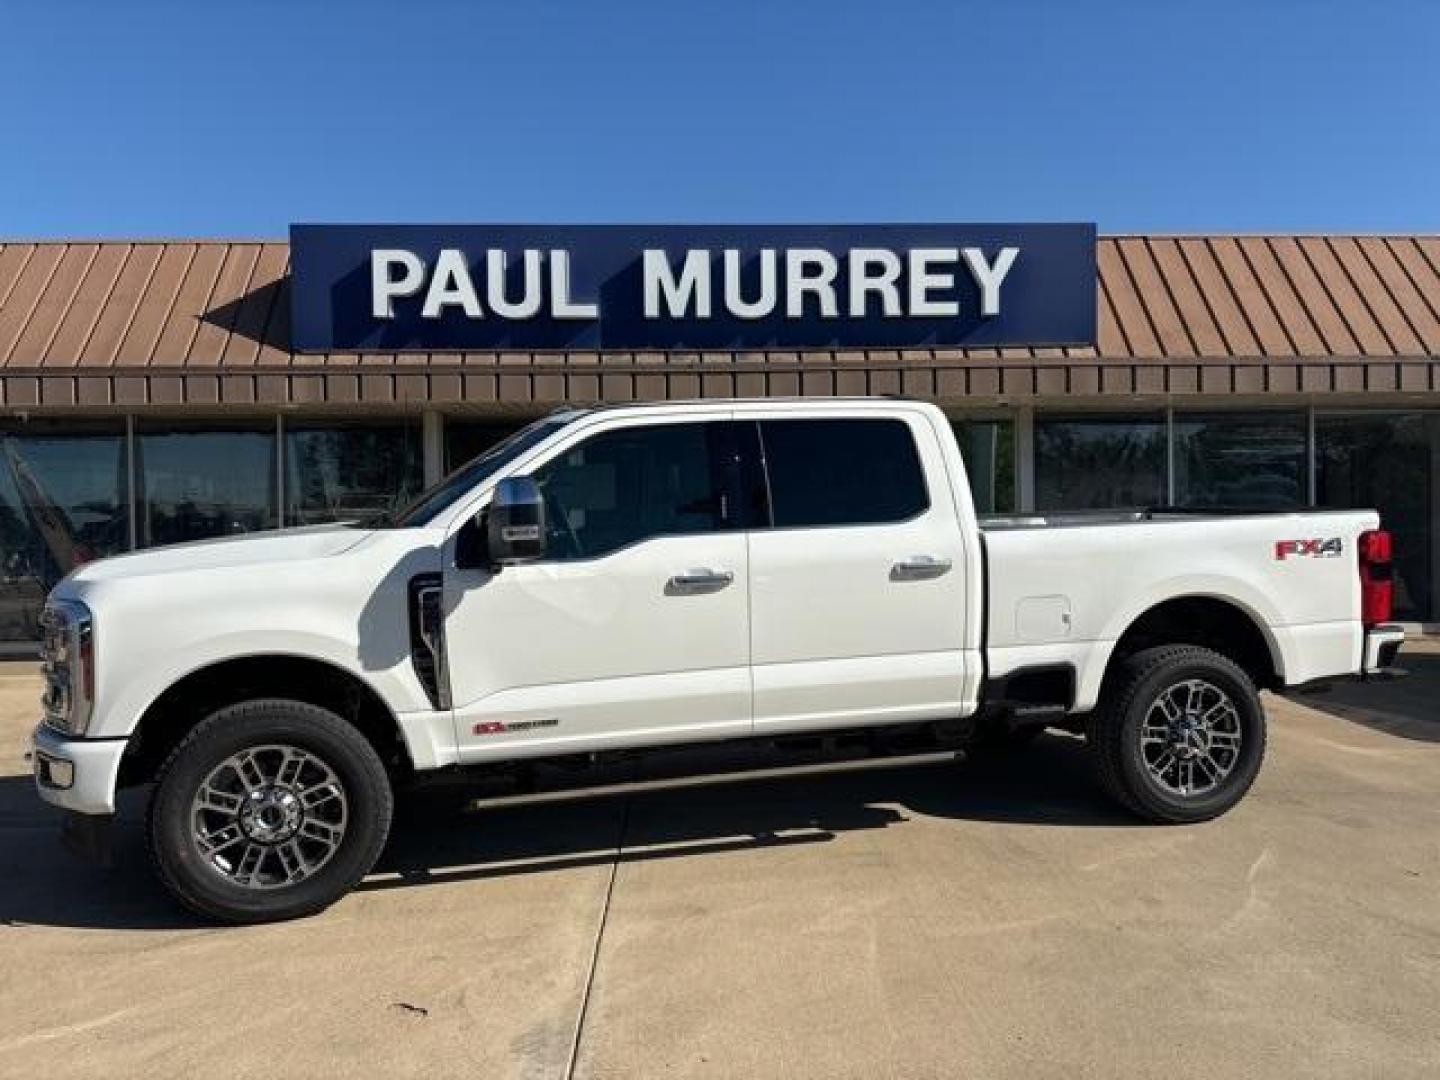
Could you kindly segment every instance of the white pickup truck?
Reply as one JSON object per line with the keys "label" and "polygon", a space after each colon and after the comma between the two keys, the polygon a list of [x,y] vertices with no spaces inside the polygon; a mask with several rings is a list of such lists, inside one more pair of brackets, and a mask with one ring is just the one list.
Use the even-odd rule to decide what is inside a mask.
{"label": "white pickup truck", "polygon": [[536,422],[384,520],[289,530],[128,554],[85,566],[55,587],[44,614],[46,692],[32,757],[40,795],[66,810],[70,840],[95,847],[123,786],[151,784],[147,838],[160,879],[181,902],[213,918],[246,923],[315,913],[369,872],[386,841],[396,792],[437,771],[546,757],[580,758],[709,740],[762,739],[855,728],[930,732],[946,746],[1060,726],[1086,733],[1102,787],[1138,816],[1177,824],[1212,818],[1238,802],[1256,777],[1265,749],[1265,720],[1256,691],[1390,671],[1404,631],[1390,624],[1389,540],[1373,511],[1241,514],[1146,511],[1066,518],[976,519],[961,455],[944,414],[920,401],[835,399],[694,402],[567,410]]}

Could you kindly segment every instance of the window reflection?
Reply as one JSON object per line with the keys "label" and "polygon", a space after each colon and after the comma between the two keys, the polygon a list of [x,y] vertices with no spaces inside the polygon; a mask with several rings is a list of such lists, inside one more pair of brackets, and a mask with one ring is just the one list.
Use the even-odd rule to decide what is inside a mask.
{"label": "window reflection", "polygon": [[139,425],[135,441],[139,535],[136,542],[142,547],[243,533],[277,526],[275,444],[274,422],[261,427]]}
{"label": "window reflection", "polygon": [[362,519],[409,504],[424,486],[420,427],[417,423],[363,426],[353,425],[286,423],[285,433],[286,470],[285,493],[287,526]]}
{"label": "window reflection", "polygon": [[966,468],[976,512],[980,514],[1011,513],[1016,509],[1015,486],[1014,425],[1010,420],[953,420],[952,424]]}
{"label": "window reflection", "polygon": [[1042,510],[1073,510],[1157,506],[1166,502],[1166,425],[1163,417],[1106,416],[1102,417],[1037,417],[1034,446],[1036,508]]}
{"label": "window reflection", "polygon": [[712,424],[688,423],[624,428],[593,436],[543,465],[533,474],[547,504],[548,558],[554,560],[595,558],[654,536],[695,534],[723,528],[720,490],[712,465]]}
{"label": "window reflection", "polygon": [[463,465],[534,421],[535,417],[518,417],[513,419],[489,420],[470,420],[446,419],[444,430],[445,461],[444,469],[447,474]]}
{"label": "window reflection", "polygon": [[1431,619],[1434,582],[1432,536],[1433,479],[1431,449],[1440,434],[1440,417],[1412,414],[1318,415],[1316,421],[1317,505],[1341,509],[1379,509],[1384,527],[1392,533],[1394,544],[1395,612],[1398,619]]}
{"label": "window reflection", "polygon": [[63,576],[83,563],[128,548],[128,506],[123,427],[117,425],[33,421],[0,432],[0,641],[34,641],[39,635],[37,620],[47,592]]}
{"label": "window reflection", "polygon": [[1176,416],[1174,426],[1177,505],[1207,507],[1271,508],[1304,506],[1308,499],[1306,461],[1306,420],[1302,414],[1229,413],[1208,415]]}

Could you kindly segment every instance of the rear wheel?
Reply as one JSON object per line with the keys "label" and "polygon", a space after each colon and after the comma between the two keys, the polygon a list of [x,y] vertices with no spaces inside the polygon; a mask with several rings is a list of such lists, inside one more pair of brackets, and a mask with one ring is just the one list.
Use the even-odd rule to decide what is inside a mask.
{"label": "rear wheel", "polygon": [[1089,738],[1101,785],[1118,801],[1147,820],[1170,823],[1198,822],[1219,816],[1238,803],[1253,783],[1263,760],[1266,738],[1265,717],[1254,684],[1242,668],[1218,652],[1195,646],[1163,646],[1144,650],[1126,658],[1108,682],[1104,698],[1092,719]]}
{"label": "rear wheel", "polygon": [[162,767],[146,827],[152,860],[165,887],[187,907],[209,917],[238,924],[275,921],[319,912],[352,888],[375,863],[387,834],[394,804],[387,774],[374,749],[358,730],[324,708],[291,700],[267,699],[240,703],[221,709],[191,730]]}

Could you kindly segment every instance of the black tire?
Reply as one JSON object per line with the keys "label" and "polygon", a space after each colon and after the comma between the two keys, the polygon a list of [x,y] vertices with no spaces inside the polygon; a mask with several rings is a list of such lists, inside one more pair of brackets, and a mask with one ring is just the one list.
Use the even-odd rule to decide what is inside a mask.
{"label": "black tire", "polygon": [[[326,709],[293,700],[264,698],[230,705],[209,716],[188,733],[163,764],[150,803],[145,832],[152,863],[164,887],[187,908],[209,918],[230,923],[264,923],[316,914],[352,889],[373,866],[384,845],[393,813],[393,797],[388,775],[373,747],[357,729]],[[261,889],[236,883],[201,853],[193,832],[194,802],[202,784],[233,755],[254,747],[277,746],[294,747],[327,767],[340,786],[345,808],[343,833],[311,874],[292,882]],[[268,855],[273,866],[279,853]]]}
{"label": "black tire", "polygon": [[[1242,799],[1258,775],[1265,752],[1266,720],[1254,683],[1244,670],[1222,654],[1197,646],[1177,645],[1148,648],[1125,659],[1107,681],[1099,706],[1092,717],[1088,737],[1100,784],[1113,799],[1139,816],[1153,822],[1180,824],[1209,820],[1222,815]],[[1240,744],[1227,774],[1207,791],[1183,795],[1160,781],[1148,767],[1141,734],[1147,714],[1164,692],[1192,680],[1200,680],[1226,695],[1237,713]]]}

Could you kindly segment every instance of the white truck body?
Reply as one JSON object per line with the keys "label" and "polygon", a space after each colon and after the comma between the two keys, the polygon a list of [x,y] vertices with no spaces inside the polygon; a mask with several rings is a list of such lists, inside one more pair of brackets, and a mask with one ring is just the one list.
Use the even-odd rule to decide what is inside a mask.
{"label": "white truck body", "polygon": [[[218,674],[288,663],[284,695],[315,702],[310,685],[346,686],[371,709],[369,734],[409,774],[474,764],[823,730],[961,720],[995,708],[1065,724],[1096,710],[1121,647],[1197,642],[1240,663],[1255,683],[1281,688],[1387,668],[1404,632],[1363,622],[1357,547],[1380,522],[1372,511],[1200,515],[1168,512],[978,521],[958,446],[940,409],[908,400],[768,400],[606,407],[542,420],[493,457],[458,472],[400,525],[339,524],[197,543],[115,557],[84,567],[56,586],[50,604],[69,644],[52,645],[50,719],[35,732],[37,778],[43,799],[81,815],[112,815],[119,786],[154,779],[165,753],[199,716],[175,718],[186,687],[207,685],[206,709],[215,705]],[[585,494],[551,483],[544,498],[565,502],[544,527],[575,551],[504,563],[470,555],[498,486],[585,458],[596,439],[689,439],[698,424],[709,441],[719,506],[680,507],[686,521],[711,512],[723,527],[643,533],[597,555],[583,553],[580,536],[621,498],[616,466],[577,466]],[[776,510],[786,431],[799,439],[818,430],[785,423],[887,421],[886,435],[917,471],[914,508],[892,490],[874,491],[894,519],[783,526]],[[830,493],[800,486],[798,498],[822,521]],[[659,485],[676,483],[681,467],[660,460]],[[734,501],[765,502],[742,519]]]}
{"label": "white truck body", "polygon": [[[100,768],[84,768],[69,790],[41,789],[47,800],[87,813],[110,813],[125,742],[155,700],[186,676],[237,657],[279,655],[310,658],[342,669],[368,685],[393,713],[415,769],[469,762],[971,715],[980,705],[984,683],[1032,666],[1067,664],[1076,672],[1072,713],[1093,709],[1116,641],[1145,611],[1176,597],[1214,597],[1245,611],[1264,635],[1281,682],[1293,685],[1360,672],[1365,642],[1353,556],[1276,559],[1275,545],[1291,537],[1337,536],[1348,554],[1361,533],[1380,524],[1374,512],[1322,512],[1061,524],[1019,519],[982,532],[947,419],[923,402],[843,401],[702,403],[595,409],[486,480],[423,527],[371,529],[338,524],[193,543],[106,559],[79,570],[56,587],[54,598],[83,602],[96,618],[94,712],[85,734]],[[896,524],[657,537],[596,560],[456,570],[455,539],[504,476],[523,474],[597,433],[622,426],[768,418],[900,418],[913,432],[931,498],[925,513]],[[443,575],[450,708],[436,709],[412,664],[407,582],[424,572]],[[734,575],[734,583],[709,595],[666,596],[664,582],[697,566]],[[891,569],[913,556],[950,562],[950,572],[928,580],[896,581]],[[42,727],[41,747],[58,756],[67,741]],[[517,727],[476,736],[483,723]]]}
{"label": "white truck body", "polygon": [[1244,611],[1263,632],[1282,685],[1296,686],[1360,670],[1365,632],[1358,617],[1360,585],[1353,558],[1275,558],[1275,544],[1293,536],[1340,537],[1345,552],[1353,552],[1359,534],[1379,527],[1375,512],[1305,513],[1208,518],[1195,516],[985,532],[991,559],[988,660],[997,674],[1039,663],[1069,662],[1079,674],[1076,710],[1093,709],[1112,650],[1127,628],[1149,609],[1179,597],[1204,597],[1222,600]]}

